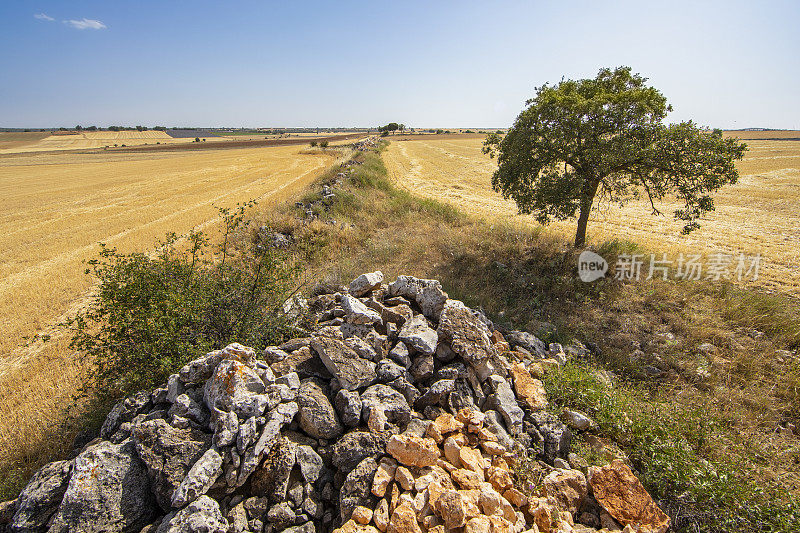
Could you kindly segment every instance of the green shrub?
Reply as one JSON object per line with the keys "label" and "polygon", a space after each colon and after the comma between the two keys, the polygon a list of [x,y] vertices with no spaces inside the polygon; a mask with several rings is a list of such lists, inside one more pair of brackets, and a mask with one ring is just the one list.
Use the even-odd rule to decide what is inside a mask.
{"label": "green shrub", "polygon": [[675,408],[648,397],[646,392],[619,383],[612,388],[603,383],[590,368],[579,363],[569,363],[563,367],[547,373],[544,380],[548,399],[556,410],[566,407],[585,411],[599,424],[602,436],[610,437],[626,451],[632,463],[639,471],[640,479],[654,498],[674,512],[680,508],[681,524],[675,530],[706,531],[795,531],[800,519],[800,503],[789,497],[779,503],[759,487],[749,482],[747,472],[738,471],[738,465],[711,458],[712,438],[719,433],[720,422],[700,408]]}
{"label": "green shrub", "polygon": [[208,351],[236,342],[258,348],[279,342],[290,332],[290,327],[280,310],[296,283],[298,268],[270,248],[249,246],[239,250],[233,245],[234,237],[248,233],[248,224],[244,219],[245,206],[240,205],[235,210],[221,209],[224,226],[221,244],[217,248],[219,262],[210,261],[208,238],[201,232],[193,231],[188,235],[188,248],[173,234],[168,235],[157,256],[152,257],[139,253],[123,254],[102,244],[99,258],[90,261],[86,272],[94,275],[100,283],[89,308],[70,321],[73,331],[71,346],[90,358],[90,378],[85,389],[101,399],[120,398],[138,390],[155,387],[185,363]]}
{"label": "green shrub", "polygon": [[329,141],[325,140],[322,141],[321,140],[319,144],[322,149],[327,148],[329,144]]}

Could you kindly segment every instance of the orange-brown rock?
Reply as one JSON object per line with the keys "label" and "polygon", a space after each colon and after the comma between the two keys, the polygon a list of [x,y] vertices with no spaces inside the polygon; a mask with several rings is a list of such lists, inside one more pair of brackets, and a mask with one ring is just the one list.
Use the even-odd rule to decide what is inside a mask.
{"label": "orange-brown rock", "polygon": [[461,430],[464,426],[463,422],[457,419],[452,415],[448,413],[443,413],[436,418],[433,423],[443,435]]}
{"label": "orange-brown rock", "polygon": [[513,479],[508,471],[497,467],[491,466],[486,471],[487,479],[497,491],[501,492],[513,486]]}
{"label": "orange-brown rock", "polygon": [[394,477],[397,466],[396,462],[392,459],[388,457],[384,457],[378,466],[373,479],[372,492],[375,496],[382,497],[386,494],[387,487]]}
{"label": "orange-brown rock", "polygon": [[457,469],[455,466],[448,461],[444,459],[440,458],[437,462],[437,466],[450,473]]}
{"label": "orange-brown rock", "polygon": [[387,444],[387,451],[401,463],[408,466],[424,467],[434,465],[440,456],[439,448],[434,440],[429,438],[421,438],[414,435],[393,435]]}
{"label": "orange-brown rock", "polygon": [[560,510],[572,513],[577,512],[581,505],[587,494],[587,484],[586,479],[582,472],[575,470],[554,470],[543,479],[543,491],[546,496],[554,500],[557,504]]}
{"label": "orange-brown rock", "polygon": [[414,477],[408,468],[401,466],[396,469],[395,475],[395,479],[400,485],[404,490],[411,490],[414,485]]}
{"label": "orange-brown rock", "polygon": [[495,344],[499,342],[506,342],[504,337],[501,332],[497,330],[493,330],[490,337],[493,344]]}
{"label": "orange-brown rock", "polygon": [[531,509],[534,524],[538,527],[539,531],[544,532],[549,532],[552,524],[552,514],[549,506],[541,504]]}
{"label": "orange-brown rock", "polygon": [[423,533],[417,521],[417,515],[411,503],[403,503],[395,509],[391,516],[387,530],[387,533]]}
{"label": "orange-brown rock", "polygon": [[346,522],[339,528],[333,531],[336,533],[378,533],[378,531],[374,526],[368,525],[359,524],[352,519],[351,519]]}
{"label": "orange-brown rock", "polygon": [[459,458],[462,464],[467,468],[483,475],[483,472],[487,465],[487,464],[480,451],[469,447],[462,447],[459,451]]}
{"label": "orange-brown rock", "polygon": [[462,408],[456,415],[456,419],[460,421],[464,424],[469,426],[469,425],[482,427],[486,416],[483,412],[474,409],[466,408]]}
{"label": "orange-brown rock", "polygon": [[357,506],[353,511],[351,518],[359,524],[364,525],[369,524],[373,517],[373,510],[363,506]]}
{"label": "orange-brown rock", "polygon": [[382,532],[387,531],[390,516],[389,513],[389,507],[387,499],[381,499],[375,509],[373,513],[373,520],[378,529]]}
{"label": "orange-brown rock", "polygon": [[517,507],[521,507],[525,506],[528,502],[527,497],[523,493],[513,487],[508,489],[503,492],[503,496],[512,504]]}
{"label": "orange-brown rock", "polygon": [[399,504],[400,490],[398,483],[392,483],[390,486],[389,496],[390,494],[389,503],[389,515],[391,515]]}
{"label": "orange-brown rock", "polygon": [[429,423],[426,430],[425,436],[434,440],[437,444],[441,444],[444,439],[444,437],[441,432],[438,426],[433,423]]}
{"label": "orange-brown rock", "polygon": [[459,492],[452,490],[447,490],[440,494],[435,506],[434,511],[443,519],[446,530],[461,527],[466,523],[466,503]]}
{"label": "orange-brown rock", "polygon": [[629,525],[647,528],[656,533],[664,533],[669,527],[670,519],[656,504],[638,479],[624,462],[616,460],[609,465],[602,467],[590,467],[589,472],[589,483],[598,502],[615,520],[624,526]]}
{"label": "orange-brown rock", "polygon": [[471,470],[463,469],[456,469],[451,474],[452,478],[458,485],[461,489],[478,489],[484,481],[484,477],[482,473],[478,473]]}
{"label": "orange-brown rock", "polygon": [[443,444],[444,455],[449,462],[458,468],[461,464],[460,459],[460,452],[461,446],[453,436],[446,438]]}
{"label": "orange-brown rock", "polygon": [[501,455],[506,452],[506,448],[500,444],[496,442],[490,441],[482,441],[480,444],[481,448],[489,455]]}
{"label": "orange-brown rock", "polygon": [[507,519],[503,517],[497,515],[493,515],[488,517],[491,524],[491,529],[492,533],[510,533],[513,528],[513,523]]}
{"label": "orange-brown rock", "polygon": [[465,524],[464,533],[489,533],[491,530],[491,523],[488,517],[484,516],[478,516],[471,519]]}
{"label": "orange-brown rock", "polygon": [[514,388],[518,399],[526,403],[529,408],[533,410],[540,410],[546,408],[548,404],[546,397],[546,392],[541,381],[532,377],[530,373],[523,364],[519,363],[512,366],[510,370],[513,378]]}

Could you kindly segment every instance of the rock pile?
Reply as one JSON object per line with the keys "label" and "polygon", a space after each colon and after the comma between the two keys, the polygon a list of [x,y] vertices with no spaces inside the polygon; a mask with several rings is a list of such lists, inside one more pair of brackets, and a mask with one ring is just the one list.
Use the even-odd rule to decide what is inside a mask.
{"label": "rock pile", "polygon": [[[581,470],[570,468],[571,429],[546,410],[547,400],[540,377],[548,365],[558,365],[581,347],[547,346],[528,332],[512,331],[501,334],[484,315],[447,296],[438,281],[401,276],[387,286],[380,271],[361,275],[347,287],[322,287],[308,301],[308,309],[319,325],[311,334],[265,350],[261,356],[237,343],[188,363],[157,390],[137,393],[116,405],[103,424],[99,437],[77,449],[72,459],[50,463],[37,472],[16,500],[0,504],[0,531],[23,532],[45,531],[206,532],[372,533],[587,532],[596,530],[665,531],[670,523],[624,462]],[[536,488],[519,486],[517,473],[522,467],[537,470],[543,478]],[[575,412],[566,418],[576,430],[591,428],[592,421]]]}

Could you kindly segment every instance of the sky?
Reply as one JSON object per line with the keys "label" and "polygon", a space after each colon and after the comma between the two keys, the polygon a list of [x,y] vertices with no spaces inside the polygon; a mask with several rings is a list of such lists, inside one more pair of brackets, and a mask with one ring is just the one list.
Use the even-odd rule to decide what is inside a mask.
{"label": "sky", "polygon": [[567,78],[593,78],[601,67],[629,66],[664,93],[675,110],[668,121],[693,120],[701,125],[725,128],[755,127],[800,129],[800,30],[800,1],[585,2],[431,1],[212,1],[31,1],[0,2],[0,127],[58,127],[123,125],[233,127],[362,127],[397,121],[409,127],[509,127],[537,86]]}

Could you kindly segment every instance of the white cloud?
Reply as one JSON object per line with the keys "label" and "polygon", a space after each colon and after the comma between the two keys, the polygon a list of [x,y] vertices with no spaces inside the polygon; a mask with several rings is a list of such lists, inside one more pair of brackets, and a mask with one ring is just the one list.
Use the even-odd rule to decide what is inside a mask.
{"label": "white cloud", "polygon": [[47,21],[52,21],[56,20],[54,18],[49,16],[44,13],[40,13],[36,14],[33,15],[37,19]]}
{"label": "white cloud", "polygon": [[101,21],[84,18],[80,20],[68,20],[62,21],[66,24],[76,29],[83,30],[87,29],[91,29],[98,30],[107,28],[107,26]]}

